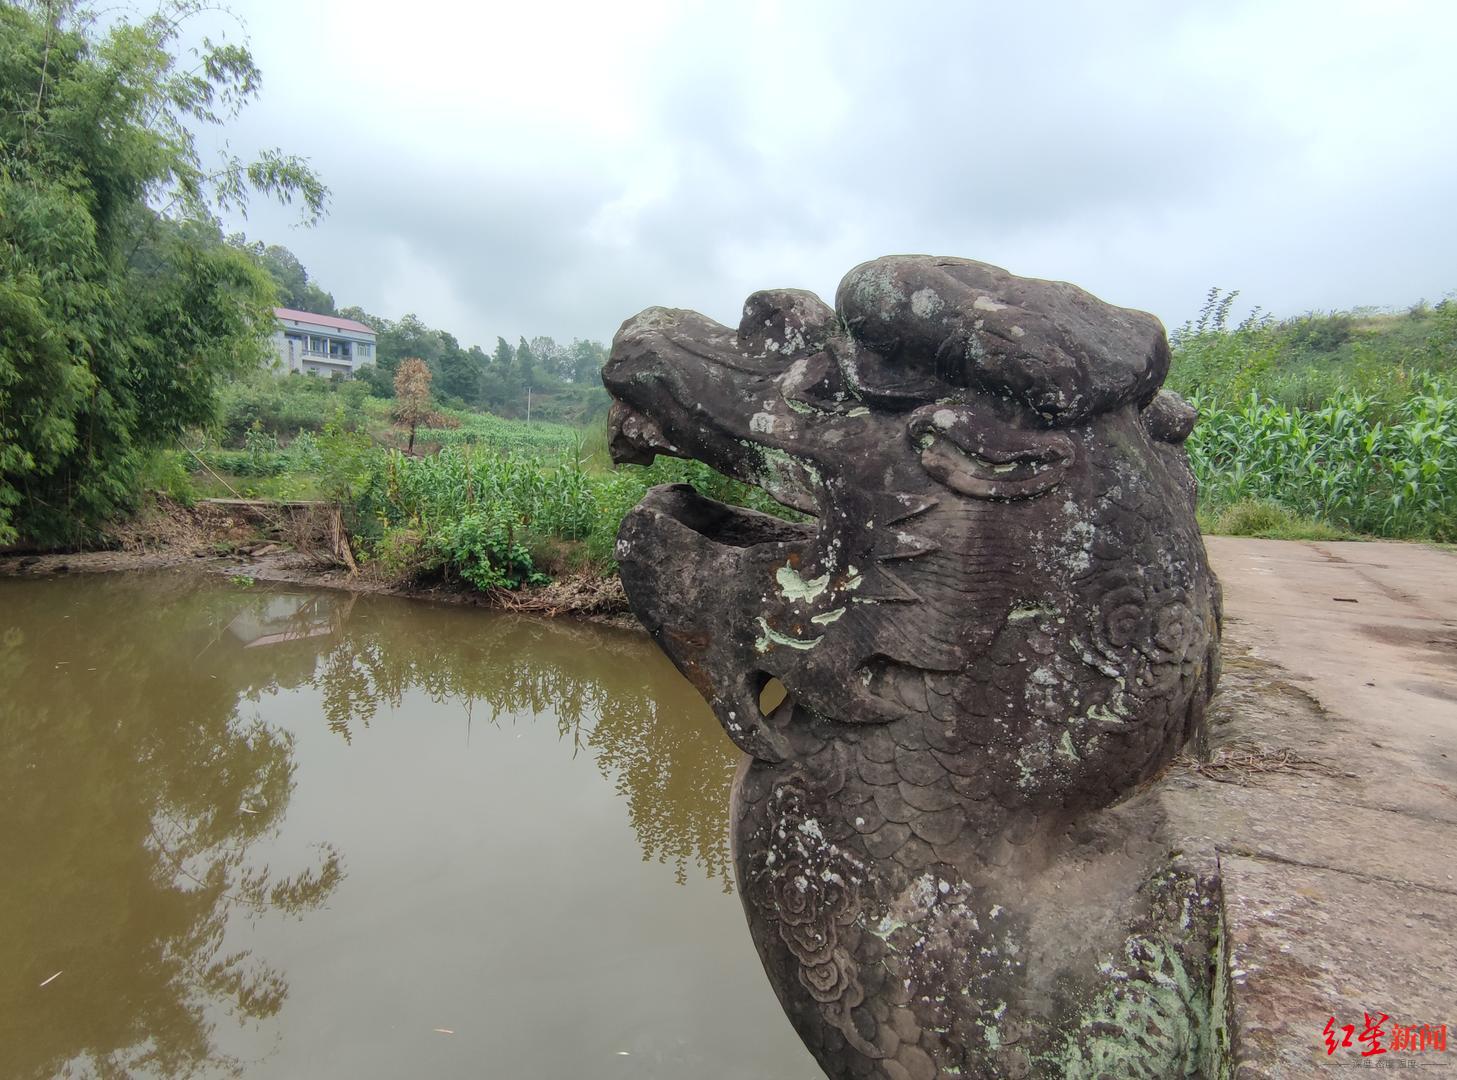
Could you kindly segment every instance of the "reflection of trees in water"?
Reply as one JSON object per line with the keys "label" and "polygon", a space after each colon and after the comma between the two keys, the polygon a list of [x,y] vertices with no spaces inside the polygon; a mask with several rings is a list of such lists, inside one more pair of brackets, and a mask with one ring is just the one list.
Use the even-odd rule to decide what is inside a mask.
{"label": "reflection of trees in water", "polygon": [[405,690],[418,689],[437,702],[460,701],[464,716],[495,724],[506,715],[555,717],[560,736],[592,751],[597,766],[625,798],[630,819],[646,858],[672,862],[679,882],[686,880],[688,863],[695,862],[730,888],[726,806],[737,754],[710,718],[701,699],[646,640],[637,635],[564,620],[550,621],[455,609],[426,609],[393,601],[365,601],[356,606],[341,641],[321,660],[316,678],[329,726],[348,741],[357,726],[367,727],[381,706],[398,707]]}
{"label": "reflection of trees in water", "polygon": [[283,976],[243,952],[223,952],[228,916],[277,909],[297,915],[321,903],[341,879],[340,857],[325,847],[317,867],[280,879],[248,858],[255,842],[277,834],[293,789],[292,737],[238,716],[240,695],[309,678],[313,653],[245,652],[225,631],[238,611],[239,595],[178,578],[5,583],[0,615],[0,866],[0,1046],[10,1076],[48,1076],[70,1073],[122,1076],[141,1069],[171,1076],[242,1069],[217,1051],[208,1006],[222,1006],[242,1024],[277,1014],[288,992]]}
{"label": "reflection of trees in water", "polygon": [[736,753],[726,739],[714,737],[718,730],[701,723],[688,725],[683,718],[699,714],[705,709],[700,698],[677,693],[674,702],[647,695],[637,698],[608,697],[588,740],[597,752],[597,766],[605,773],[616,772],[615,786],[628,802],[629,817],[646,859],[673,860],[677,882],[685,882],[689,860],[695,861],[728,892],[731,888],[727,811]]}

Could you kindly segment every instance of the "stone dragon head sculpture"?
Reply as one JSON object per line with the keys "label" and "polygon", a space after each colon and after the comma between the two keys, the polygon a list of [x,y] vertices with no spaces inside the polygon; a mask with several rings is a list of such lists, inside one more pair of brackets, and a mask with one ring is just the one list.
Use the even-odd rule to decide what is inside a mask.
{"label": "stone dragon head sculpture", "polygon": [[[1170,358],[1163,328],[1151,315],[1108,305],[1070,284],[1026,279],[974,261],[905,255],[863,263],[842,280],[833,310],[807,291],[763,291],[748,298],[737,333],[691,311],[651,308],[622,325],[603,376],[613,400],[611,450],[616,461],[649,462],[657,453],[697,459],[811,518],[803,523],[718,504],[681,485],[654,488],[622,523],[616,554],[632,608],[748,757],[735,782],[731,827],[740,892],[765,969],[796,1029],[830,1075],[892,1077],[1070,1075],[1068,1062],[1090,1060],[1085,1025],[1119,1009],[1108,997],[1106,971],[1153,903],[1119,868],[1119,845],[1097,837],[1096,814],[1156,774],[1198,730],[1218,672],[1219,596],[1195,521],[1194,482],[1182,447],[1196,414],[1162,386]],[[787,693],[777,708],[761,708],[762,690],[776,678]],[[1176,1075],[1172,1064],[1155,1062],[1146,1076]]]}

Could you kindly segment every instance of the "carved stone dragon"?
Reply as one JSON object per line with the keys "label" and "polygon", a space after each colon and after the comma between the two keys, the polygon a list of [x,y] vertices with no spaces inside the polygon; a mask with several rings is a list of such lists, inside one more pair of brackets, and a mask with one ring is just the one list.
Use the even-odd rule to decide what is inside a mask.
{"label": "carved stone dragon", "polygon": [[[739,891],[765,968],[791,1022],[832,1077],[1177,1076],[1198,1074],[1209,962],[1196,890],[1172,879],[1113,806],[1160,770],[1198,732],[1218,673],[1219,595],[1195,521],[1193,478],[1182,445],[1196,414],[1161,385],[1170,360],[1165,334],[1154,316],[1108,305],[1070,284],[1028,279],[970,260],[905,255],[863,263],[841,281],[834,311],[809,292],[778,289],[749,297],[737,333],[694,312],[651,308],[622,325],[603,379],[613,398],[611,449],[616,461],[647,462],[659,453],[700,460],[814,519],[802,524],[709,501],[685,485],[654,488],[623,522],[616,553],[631,606],[748,757],[735,780],[731,824]],[[760,695],[772,678],[788,693],[767,713]]]}

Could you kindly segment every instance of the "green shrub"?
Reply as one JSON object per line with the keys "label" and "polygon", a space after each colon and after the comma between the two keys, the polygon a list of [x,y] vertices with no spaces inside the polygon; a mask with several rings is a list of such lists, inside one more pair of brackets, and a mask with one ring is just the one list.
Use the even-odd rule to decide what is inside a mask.
{"label": "green shrub", "polygon": [[197,491],[187,464],[178,450],[158,449],[149,453],[142,463],[140,470],[141,490],[158,492],[177,502],[191,506],[197,497]]}
{"label": "green shrub", "polygon": [[322,497],[351,508],[363,498],[370,484],[374,482],[373,459],[381,453],[366,434],[330,423],[316,441],[320,462],[318,482]]}
{"label": "green shrub", "polygon": [[395,580],[405,580],[417,578],[426,569],[427,559],[423,551],[423,537],[417,530],[405,527],[393,527],[383,532],[371,546],[369,553],[370,559],[386,577]]}
{"label": "green shrub", "polygon": [[218,434],[225,445],[244,446],[248,431],[263,431],[283,440],[302,432],[319,433],[330,424],[352,430],[360,429],[380,414],[381,404],[371,401],[368,386],[359,381],[342,381],[261,371],[226,385],[220,393],[218,403]]}
{"label": "green shrub", "polygon": [[300,431],[287,447],[286,454],[289,470],[297,472],[311,472],[316,473],[322,470],[324,462],[318,439],[310,431]]}
{"label": "green shrub", "polygon": [[496,506],[472,510],[461,517],[444,520],[426,542],[427,549],[439,566],[447,568],[478,590],[497,588],[513,589],[524,583],[546,583],[546,577],[535,570],[528,550],[507,508]]}

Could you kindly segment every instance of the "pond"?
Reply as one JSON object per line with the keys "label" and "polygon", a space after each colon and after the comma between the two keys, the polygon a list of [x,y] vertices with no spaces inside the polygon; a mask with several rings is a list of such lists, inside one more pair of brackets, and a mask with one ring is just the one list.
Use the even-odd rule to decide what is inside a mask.
{"label": "pond", "polygon": [[820,1075],[783,1016],[760,968],[732,885],[725,819],[736,754],[703,703],[643,634],[392,598],[250,586],[184,573],[0,581],[0,1076],[599,1077],[811,1078]]}

